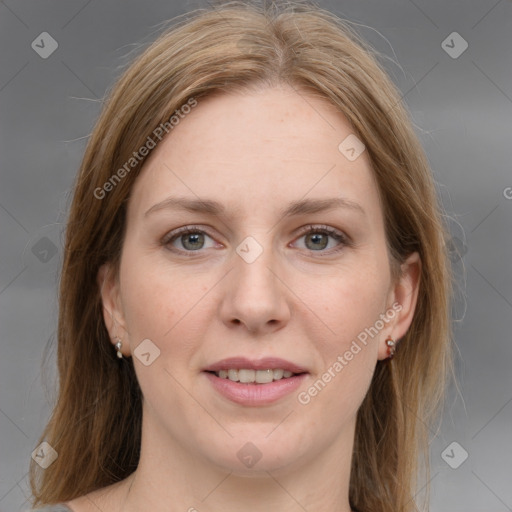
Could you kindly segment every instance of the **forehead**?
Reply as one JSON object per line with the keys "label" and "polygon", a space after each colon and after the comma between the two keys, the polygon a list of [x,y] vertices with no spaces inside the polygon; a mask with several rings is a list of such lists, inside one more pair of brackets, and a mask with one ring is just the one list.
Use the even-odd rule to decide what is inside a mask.
{"label": "forehead", "polygon": [[170,134],[160,142],[146,162],[135,184],[130,205],[131,211],[146,209],[170,195],[186,196],[197,199],[206,197],[220,201],[236,210],[238,214],[254,215],[256,211],[265,212],[273,206],[277,208],[284,203],[308,197],[314,198],[340,196],[352,201],[363,202],[371,209],[373,202],[380,209],[377,189],[367,152],[363,151],[356,160],[347,158],[346,145],[342,144],[349,136],[354,138],[354,131],[346,118],[327,100],[284,86],[241,93],[217,94],[198,101],[198,105],[176,125]]}

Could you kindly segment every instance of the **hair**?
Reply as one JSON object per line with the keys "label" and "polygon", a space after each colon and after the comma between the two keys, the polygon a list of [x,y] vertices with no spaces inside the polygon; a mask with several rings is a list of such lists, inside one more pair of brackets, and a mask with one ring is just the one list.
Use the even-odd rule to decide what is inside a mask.
{"label": "hair", "polygon": [[59,295],[58,352],[59,395],[41,439],[48,442],[60,455],[46,470],[32,462],[30,474],[34,505],[67,501],[124,479],[137,468],[140,452],[142,411],[140,391],[131,359],[118,361],[104,322],[97,273],[102,264],[109,262],[118,270],[126,221],[126,208],[135,181],[148,155],[140,159],[99,199],[98,192],[151,136],[156,128],[168,122],[173,113],[188,101],[223,92],[286,85],[327,100],[349,119],[355,134],[365,144],[382,202],[392,270],[416,250],[421,258],[419,293],[413,321],[392,362],[378,361],[368,393],[358,411],[348,498],[353,509],[362,512],[406,512],[418,510],[414,499],[421,467],[429,474],[429,429],[438,418],[452,364],[449,308],[451,291],[445,229],[430,167],[399,93],[379,62],[380,57],[347,22],[313,4],[288,2],[264,7],[237,1],[197,10],[180,17],[134,60],[111,90],[89,140],[76,181],[67,228]]}

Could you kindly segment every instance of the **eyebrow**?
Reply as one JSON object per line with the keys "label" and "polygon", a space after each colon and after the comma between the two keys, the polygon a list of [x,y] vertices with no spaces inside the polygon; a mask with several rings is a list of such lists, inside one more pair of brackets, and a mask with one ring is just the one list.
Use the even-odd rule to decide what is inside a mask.
{"label": "eyebrow", "polygon": [[[335,198],[312,199],[303,199],[291,202],[284,208],[279,213],[281,217],[286,217],[323,212],[339,208],[349,209],[360,214],[365,215],[364,209],[357,203],[342,197],[333,197]],[[216,201],[207,199],[194,199],[183,197],[169,197],[164,200],[154,205],[145,212],[145,217],[157,211],[168,209],[172,209],[176,210],[180,209],[195,213],[202,213],[222,217],[226,217],[226,209],[224,205]],[[234,211],[235,215],[239,213],[239,208]]]}

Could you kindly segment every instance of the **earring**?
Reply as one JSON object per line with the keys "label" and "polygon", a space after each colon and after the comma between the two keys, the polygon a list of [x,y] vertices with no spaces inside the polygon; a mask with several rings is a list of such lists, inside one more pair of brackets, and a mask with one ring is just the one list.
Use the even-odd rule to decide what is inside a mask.
{"label": "earring", "polygon": [[393,359],[395,353],[395,349],[396,343],[393,339],[389,338],[386,341],[388,359]]}
{"label": "earring", "polygon": [[120,338],[117,337],[114,339],[118,340],[116,344],[115,343],[115,347],[117,351],[117,353],[116,353],[118,358],[121,359],[123,358],[123,355],[121,351],[122,342],[121,342]]}

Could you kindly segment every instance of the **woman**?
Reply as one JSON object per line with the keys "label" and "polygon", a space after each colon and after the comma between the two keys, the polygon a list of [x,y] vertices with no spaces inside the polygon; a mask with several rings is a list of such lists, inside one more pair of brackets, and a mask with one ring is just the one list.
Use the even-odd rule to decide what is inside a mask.
{"label": "woman", "polygon": [[417,484],[417,470],[428,469],[428,429],[438,409],[450,363],[448,271],[440,212],[428,164],[396,91],[367,46],[338,18],[317,8],[294,4],[264,9],[237,2],[197,12],[165,33],[133,63],[116,85],[90,139],[79,174],[69,218],[60,293],[58,365],[61,393],[42,439],[44,464],[32,463],[34,506],[53,504],[72,512],[153,510],[226,511],[237,509],[382,512],[418,510],[414,497],[427,475]]}

